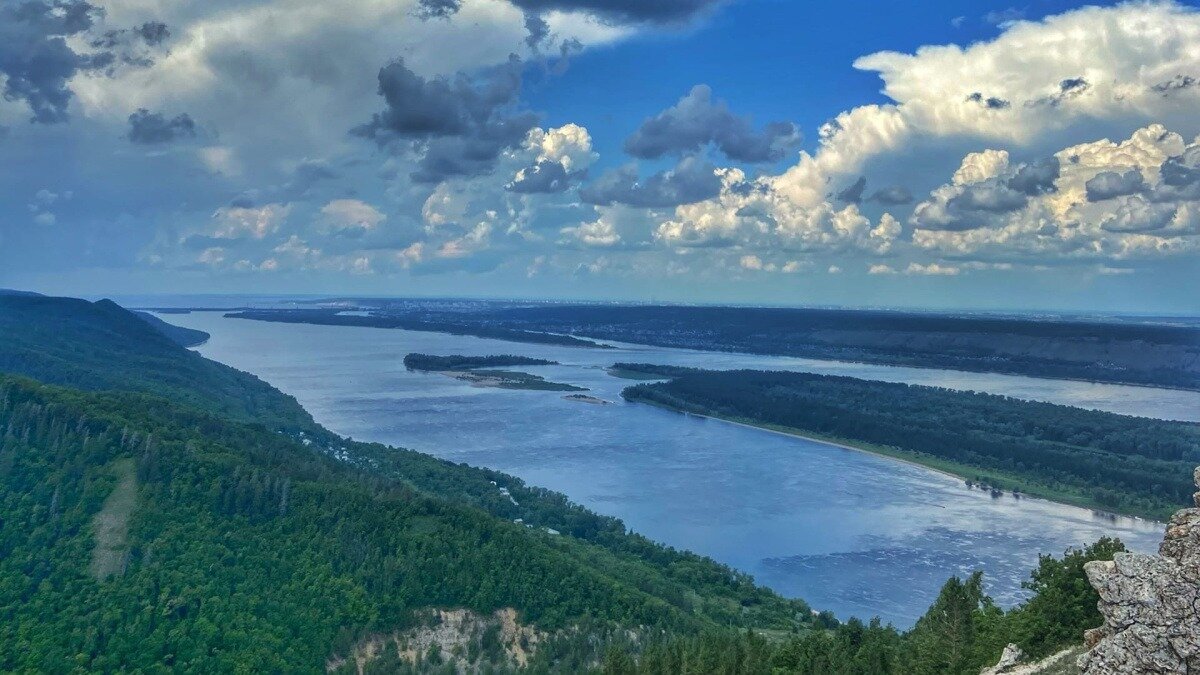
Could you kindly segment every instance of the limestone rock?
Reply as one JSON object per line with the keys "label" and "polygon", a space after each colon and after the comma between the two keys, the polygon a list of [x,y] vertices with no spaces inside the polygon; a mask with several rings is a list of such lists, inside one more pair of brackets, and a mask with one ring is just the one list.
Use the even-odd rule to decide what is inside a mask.
{"label": "limestone rock", "polygon": [[1019,666],[1020,662],[1026,657],[1023,651],[1015,644],[1010,643],[1004,649],[998,663],[994,666],[982,670],[980,675],[998,675],[1010,673]]}
{"label": "limestone rock", "polygon": [[[1091,649],[1078,659],[1083,675],[1166,674],[1200,675],[1200,508],[1177,511],[1168,525],[1158,556],[1118,552],[1112,561],[1093,561],[1084,566],[1089,580],[1100,596],[1099,609],[1105,620],[1103,626],[1087,633],[1084,640]],[[1194,475],[1200,488],[1199,467]],[[1196,502],[1200,506],[1200,492]]]}

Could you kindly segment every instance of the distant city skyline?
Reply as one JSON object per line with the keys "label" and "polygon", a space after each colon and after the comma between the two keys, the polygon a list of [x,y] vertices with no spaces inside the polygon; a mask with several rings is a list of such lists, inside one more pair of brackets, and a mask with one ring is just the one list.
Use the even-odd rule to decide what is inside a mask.
{"label": "distant city skyline", "polygon": [[302,0],[31,0],[0,5],[0,162],[0,286],[83,296],[183,293],[447,296],[856,307],[1200,314],[1200,55],[1200,9],[1183,2],[993,4],[940,1],[910,5],[729,0],[602,2],[598,0],[420,0],[337,2]]}

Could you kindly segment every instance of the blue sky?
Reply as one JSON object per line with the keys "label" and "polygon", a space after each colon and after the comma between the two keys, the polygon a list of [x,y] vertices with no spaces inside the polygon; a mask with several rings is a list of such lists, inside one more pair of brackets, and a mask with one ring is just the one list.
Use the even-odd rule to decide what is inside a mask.
{"label": "blue sky", "polygon": [[1200,13],[1186,3],[918,3],[680,0],[658,3],[586,0],[412,0],[321,3],[310,0],[14,0],[0,5],[0,161],[15,169],[0,174],[0,285],[70,294],[165,292],[280,292],[576,298],[825,305],[1200,312],[1193,289],[1200,278],[1200,63],[1189,46],[1200,40]]}

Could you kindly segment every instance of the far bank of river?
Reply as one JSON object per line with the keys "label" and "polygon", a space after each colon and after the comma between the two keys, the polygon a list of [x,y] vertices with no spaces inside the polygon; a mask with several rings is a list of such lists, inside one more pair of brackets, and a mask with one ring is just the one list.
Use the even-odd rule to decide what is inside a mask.
{"label": "far bank of river", "polygon": [[907,451],[896,447],[869,443],[840,437],[823,435],[801,429],[761,422],[751,419],[700,413],[673,407],[661,403],[639,400],[637,404],[657,407],[684,415],[707,419],[770,433],[783,435],[853,451],[869,453],[936,472],[951,478],[961,480],[975,488],[991,492],[1010,491],[1015,498],[1037,498],[1064,505],[1088,509],[1103,517],[1113,518],[1122,517],[1135,518],[1162,525],[1159,521],[1139,515],[1116,513],[1087,497],[1063,491],[1052,490],[1018,476],[964,464],[925,454]]}

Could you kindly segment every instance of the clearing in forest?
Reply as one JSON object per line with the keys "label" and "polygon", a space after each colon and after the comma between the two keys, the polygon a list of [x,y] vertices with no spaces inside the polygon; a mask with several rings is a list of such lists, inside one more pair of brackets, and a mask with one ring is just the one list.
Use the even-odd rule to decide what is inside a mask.
{"label": "clearing in forest", "polygon": [[128,552],[128,531],[129,521],[136,505],[137,490],[135,462],[127,458],[115,461],[112,470],[118,481],[116,485],[93,520],[93,533],[95,544],[90,568],[94,577],[101,580],[123,572],[125,559]]}

